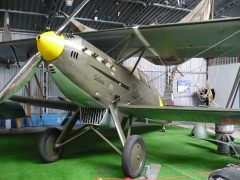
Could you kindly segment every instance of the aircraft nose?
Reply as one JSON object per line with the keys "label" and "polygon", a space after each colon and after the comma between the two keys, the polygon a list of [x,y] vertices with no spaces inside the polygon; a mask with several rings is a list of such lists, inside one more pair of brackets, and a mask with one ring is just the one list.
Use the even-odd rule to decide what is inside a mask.
{"label": "aircraft nose", "polygon": [[50,31],[41,34],[36,37],[37,44],[37,48],[40,53],[44,59],[44,60],[48,61],[52,61],[57,59],[61,54],[64,48],[64,36],[62,35],[57,35],[54,31]]}

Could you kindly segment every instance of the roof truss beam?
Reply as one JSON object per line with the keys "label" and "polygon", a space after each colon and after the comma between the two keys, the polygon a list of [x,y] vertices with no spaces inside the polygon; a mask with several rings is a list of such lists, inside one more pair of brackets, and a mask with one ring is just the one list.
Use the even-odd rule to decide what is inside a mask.
{"label": "roof truss beam", "polygon": [[[14,10],[4,9],[0,9],[0,12],[4,12],[4,14],[7,10],[10,13],[12,13],[26,15],[30,15],[39,16],[43,17],[47,19],[49,18],[49,15],[44,13],[34,12],[24,11]],[[99,20],[91,19],[87,18],[75,17],[76,20],[87,21],[101,23],[106,23],[110,24],[123,25],[121,26],[126,27],[126,24],[121,22],[113,21],[103,20]],[[56,18],[65,18],[64,16],[58,15],[56,16],[54,17]],[[29,30],[23,30],[22,31],[26,32]],[[17,29],[16,31],[18,31]]]}
{"label": "roof truss beam", "polygon": [[161,7],[169,9],[181,11],[189,12],[193,11],[191,9],[183,8],[175,6],[166,5],[158,3],[153,3],[152,5],[154,6]]}

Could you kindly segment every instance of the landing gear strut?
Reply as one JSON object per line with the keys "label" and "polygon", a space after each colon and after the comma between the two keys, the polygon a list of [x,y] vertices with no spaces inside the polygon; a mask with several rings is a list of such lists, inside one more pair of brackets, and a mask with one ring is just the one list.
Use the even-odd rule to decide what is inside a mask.
{"label": "landing gear strut", "polygon": [[70,137],[68,137],[75,124],[78,119],[80,110],[77,110],[69,119],[64,126],[63,131],[61,131],[56,128],[50,128],[46,130],[43,134],[40,139],[39,148],[40,156],[43,161],[49,163],[57,161],[61,156],[63,152],[64,145],[68,143],[89,131],[89,130],[93,130],[97,134],[122,156],[122,167],[124,175],[131,178],[135,178],[139,176],[142,172],[144,168],[145,164],[146,156],[146,151],[144,142],[142,138],[138,135],[130,135],[131,129],[131,118],[129,121],[129,127],[127,135],[127,139],[124,133],[120,122],[118,116],[115,112],[115,107],[111,104],[109,107],[112,117],[114,123],[119,137],[123,146],[123,150],[121,150],[113,144],[91,124],[86,125],[80,128]]}
{"label": "landing gear strut", "polygon": [[143,171],[145,165],[146,157],[146,150],[145,145],[143,140],[139,135],[135,135],[129,136],[131,134],[128,134],[128,138],[126,141],[126,138],[124,134],[121,126],[117,117],[117,114],[115,114],[114,107],[113,105],[110,105],[110,111],[119,136],[123,146],[122,159],[122,168],[125,175],[126,176],[131,178],[135,178],[139,176]]}

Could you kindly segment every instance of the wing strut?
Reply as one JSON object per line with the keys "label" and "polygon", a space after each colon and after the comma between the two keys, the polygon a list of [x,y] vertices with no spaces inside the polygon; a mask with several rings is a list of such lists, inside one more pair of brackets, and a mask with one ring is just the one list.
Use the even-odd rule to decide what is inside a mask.
{"label": "wing strut", "polygon": [[140,61],[146,49],[147,48],[143,48],[141,54],[140,52],[140,56],[139,56],[137,61],[134,66],[131,72],[129,73],[132,75]]}
{"label": "wing strut", "polygon": [[127,59],[142,51],[142,50],[146,48],[144,47],[142,47],[138,49],[130,54],[126,57],[116,62],[116,64],[120,64]]}
{"label": "wing strut", "polygon": [[115,109],[113,105],[114,104],[110,104],[109,106],[111,114],[112,114],[112,117],[117,131],[122,144],[124,146],[126,142],[126,138],[124,134],[123,130],[119,121],[116,114],[114,109]]}
{"label": "wing strut", "polygon": [[137,27],[133,27],[134,33],[138,39],[144,46],[144,47],[148,48],[149,51],[155,56],[156,56],[160,57],[158,53],[152,48],[150,44],[145,38],[139,30],[138,25]]}

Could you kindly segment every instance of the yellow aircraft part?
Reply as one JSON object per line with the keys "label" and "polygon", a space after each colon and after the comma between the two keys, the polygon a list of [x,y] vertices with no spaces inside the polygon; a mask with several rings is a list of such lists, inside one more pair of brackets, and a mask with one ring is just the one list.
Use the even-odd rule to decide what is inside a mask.
{"label": "yellow aircraft part", "polygon": [[163,102],[159,96],[159,106],[162,107],[163,106]]}
{"label": "yellow aircraft part", "polygon": [[64,36],[62,35],[57,35],[54,31],[50,31],[41,34],[36,37],[37,45],[38,50],[44,59],[44,60],[48,61],[52,61],[59,57],[61,54],[64,48]]}

